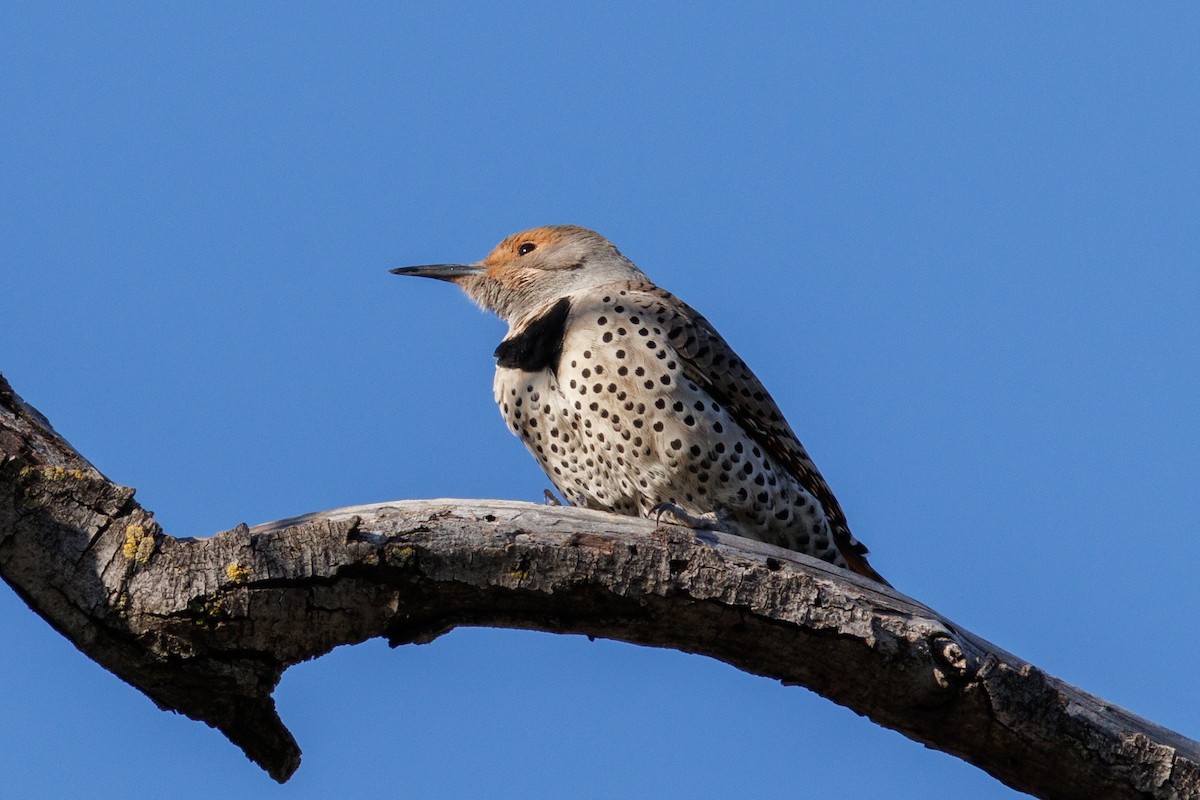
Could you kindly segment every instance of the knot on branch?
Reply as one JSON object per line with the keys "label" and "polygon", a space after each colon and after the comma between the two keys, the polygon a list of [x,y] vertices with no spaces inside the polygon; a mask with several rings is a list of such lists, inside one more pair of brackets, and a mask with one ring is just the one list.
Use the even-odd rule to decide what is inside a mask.
{"label": "knot on branch", "polygon": [[930,649],[934,659],[934,679],[941,688],[948,689],[956,688],[964,684],[971,676],[971,665],[964,647],[947,632],[935,634],[930,640]]}

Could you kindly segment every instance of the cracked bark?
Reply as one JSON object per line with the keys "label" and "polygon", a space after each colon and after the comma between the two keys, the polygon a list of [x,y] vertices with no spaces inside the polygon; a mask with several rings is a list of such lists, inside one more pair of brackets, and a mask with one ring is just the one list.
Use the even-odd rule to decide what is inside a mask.
{"label": "cracked bark", "polygon": [[275,711],[271,694],[285,668],[343,645],[383,635],[393,645],[428,642],[457,626],[496,626],[595,636],[707,655],[749,672],[809,688],[919,742],[965,759],[1016,789],[1047,798],[1200,798],[1200,745],[1051,677],[905,596],[813,559],[745,539],[579,509],[496,501],[404,501],[334,510],[251,527],[241,525],[206,539],[172,538],[133,500],[133,490],[107,481],[0,378],[0,573],[28,605],[86,654],[159,704],[217,728],[275,779],[284,782],[299,766],[299,749]]}

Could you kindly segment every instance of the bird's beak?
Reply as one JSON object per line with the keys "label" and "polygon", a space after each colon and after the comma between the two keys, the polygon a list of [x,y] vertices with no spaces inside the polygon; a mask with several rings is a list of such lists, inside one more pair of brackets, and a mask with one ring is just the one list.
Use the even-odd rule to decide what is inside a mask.
{"label": "bird's beak", "polygon": [[484,272],[486,266],[479,264],[439,264],[437,265],[427,265],[402,267],[389,270],[393,274],[431,278],[445,281],[454,282],[462,278],[478,275]]}

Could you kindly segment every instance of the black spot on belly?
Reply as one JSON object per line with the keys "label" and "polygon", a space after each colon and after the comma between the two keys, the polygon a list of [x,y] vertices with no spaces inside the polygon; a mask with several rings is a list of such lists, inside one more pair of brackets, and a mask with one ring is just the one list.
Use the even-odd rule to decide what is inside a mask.
{"label": "black spot on belly", "polygon": [[538,372],[548,368],[556,374],[561,354],[567,318],[570,311],[570,302],[568,298],[563,298],[544,314],[531,322],[518,334],[501,342],[494,353],[498,366],[518,369],[528,372]]}

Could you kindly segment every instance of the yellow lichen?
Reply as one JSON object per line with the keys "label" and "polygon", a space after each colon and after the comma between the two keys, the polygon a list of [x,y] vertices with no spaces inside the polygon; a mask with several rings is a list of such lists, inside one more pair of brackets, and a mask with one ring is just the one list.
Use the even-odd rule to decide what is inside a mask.
{"label": "yellow lichen", "polygon": [[389,566],[399,568],[409,568],[413,566],[416,558],[416,550],[411,546],[405,546],[387,545],[384,550],[384,559]]}
{"label": "yellow lichen", "polygon": [[147,533],[143,525],[131,524],[125,528],[125,537],[121,552],[126,559],[133,560],[138,566],[144,566],[149,560],[153,552],[155,541],[153,535]]}
{"label": "yellow lichen", "polygon": [[78,469],[66,469],[60,466],[53,466],[42,468],[43,476],[50,480],[56,481],[69,477],[80,481],[86,477],[84,473]]}
{"label": "yellow lichen", "polygon": [[235,561],[229,564],[225,569],[225,573],[228,580],[234,583],[240,583],[245,581],[251,574],[251,570]]}
{"label": "yellow lichen", "polygon": [[78,469],[66,469],[60,466],[46,466],[30,467],[22,467],[18,474],[23,484],[21,497],[22,507],[30,509],[43,505],[46,489],[40,484],[57,482],[69,478],[82,481],[87,479],[88,475]]}
{"label": "yellow lichen", "polygon": [[202,626],[210,626],[220,621],[226,615],[223,606],[224,602],[223,599],[218,598],[206,602],[200,607],[199,612],[195,620],[196,624]]}

